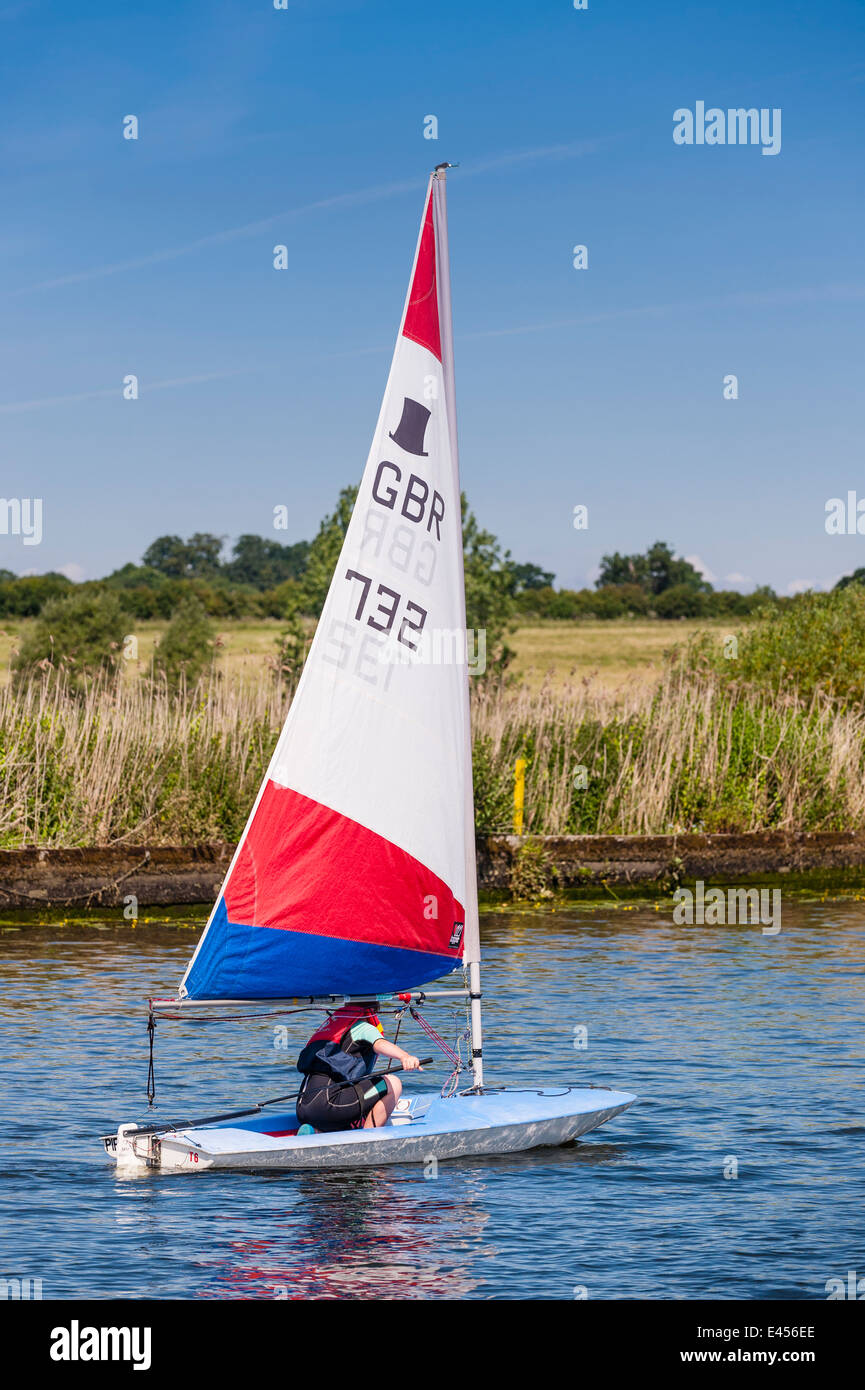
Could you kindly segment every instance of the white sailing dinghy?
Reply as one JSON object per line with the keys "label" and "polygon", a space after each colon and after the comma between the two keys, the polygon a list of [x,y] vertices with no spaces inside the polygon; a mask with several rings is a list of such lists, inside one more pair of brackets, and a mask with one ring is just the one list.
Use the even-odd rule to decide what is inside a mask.
{"label": "white sailing dinghy", "polygon": [[[584,1084],[512,1089],[484,1085],[482,1049],[480,968],[462,539],[453,366],[444,164],[430,178],[408,292],[378,424],[335,573],[284,729],[227,876],[175,1000],[151,1000],[151,1020],[228,1007],[233,1014],[265,1001],[284,1010],[332,1010],[347,1002],[372,1002],[379,1011],[409,1012],[455,1064],[441,1097],[402,1098],[386,1126],[300,1136],[292,1105],[263,1111],[269,1101],[232,1114],[170,1125],[122,1125],[102,1142],[117,1165],[172,1170],[350,1167],[511,1152],[574,1140],[628,1108],[634,1095]],[[447,1000],[465,1009],[472,1057],[466,1067],[426,1020],[424,1008]],[[425,991],[417,985],[462,969],[462,989]]]}

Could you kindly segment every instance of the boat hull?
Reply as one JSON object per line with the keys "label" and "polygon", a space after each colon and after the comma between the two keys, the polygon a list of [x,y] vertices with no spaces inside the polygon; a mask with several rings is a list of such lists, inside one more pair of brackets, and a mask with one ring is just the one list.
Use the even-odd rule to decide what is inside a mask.
{"label": "boat hull", "polygon": [[570,1087],[500,1090],[444,1099],[423,1096],[401,1102],[388,1124],[380,1128],[296,1136],[297,1119],[292,1111],[158,1135],[136,1135],[135,1126],[121,1125],[117,1135],[104,1140],[106,1151],[116,1161],[118,1169],[196,1172],[214,1168],[253,1170],[360,1168],[395,1163],[425,1163],[465,1157],[515,1153],[542,1146],[559,1145],[575,1140],[626,1110],[636,1100],[632,1094],[600,1087]]}

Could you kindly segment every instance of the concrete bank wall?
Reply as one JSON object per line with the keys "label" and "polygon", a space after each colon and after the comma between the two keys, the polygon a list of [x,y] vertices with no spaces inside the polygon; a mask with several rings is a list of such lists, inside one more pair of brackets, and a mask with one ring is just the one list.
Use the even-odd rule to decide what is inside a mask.
{"label": "concrete bank wall", "polygon": [[55,906],[81,907],[122,906],[128,895],[134,895],[141,906],[200,903],[214,900],[229,863],[234,848],[225,844],[170,848],[125,847],[70,849],[29,849],[0,851],[0,908]]}
{"label": "concrete bank wall", "polygon": [[[865,879],[865,834],[759,832],[751,834],[630,837],[602,836],[522,837],[503,835],[478,837],[479,884],[483,892],[532,897],[544,888],[572,891],[606,883],[669,891],[676,882],[701,878],[707,882],[739,882],[750,878],[819,873],[842,882],[861,869]],[[120,847],[83,849],[33,849],[0,851],[0,908],[121,906],[130,894],[142,906],[212,902],[230,861],[234,846],[218,844],[175,848]]]}
{"label": "concrete bank wall", "polygon": [[692,834],[661,836],[594,836],[526,837],[506,836],[478,837],[479,880],[485,891],[503,891],[544,879],[550,886],[571,890],[605,883],[668,890],[681,881],[740,882],[745,879],[819,873],[837,876],[840,883],[865,866],[865,833],[754,832],[745,834]]}

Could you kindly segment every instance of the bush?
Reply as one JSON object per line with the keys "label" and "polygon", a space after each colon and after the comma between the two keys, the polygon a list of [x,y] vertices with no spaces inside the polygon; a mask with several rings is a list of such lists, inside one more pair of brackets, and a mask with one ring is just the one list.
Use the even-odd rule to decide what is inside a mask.
{"label": "bush", "polygon": [[558,882],[558,876],[552,856],[545,848],[542,842],[528,840],[520,845],[513,858],[509,873],[509,892],[514,899],[529,900],[548,899],[554,896],[554,889]]}
{"label": "bush", "polygon": [[106,592],[99,593],[84,591],[48,601],[13,659],[12,667],[15,680],[19,681],[36,668],[67,672],[73,685],[80,685],[86,674],[115,671],[119,663],[127,619],[116,595]]}
{"label": "bush", "polygon": [[214,646],[212,627],[204,607],[196,595],[190,594],[181,601],[158,645],[154,658],[154,667],[157,673],[164,676],[170,686],[177,686],[183,678],[191,685],[212,662]]}
{"label": "bush", "polygon": [[672,587],[657,595],[654,600],[654,610],[659,618],[671,620],[675,619],[701,617],[706,613],[707,601],[704,594],[688,585],[680,584]]}
{"label": "bush", "polygon": [[71,581],[61,574],[50,572],[43,575],[16,577],[4,570],[0,587],[0,617],[28,617],[37,615],[48,600],[66,595],[72,587]]}
{"label": "bush", "polygon": [[293,611],[289,616],[287,629],[277,639],[277,653],[275,659],[275,668],[278,679],[289,692],[293,693],[297,686],[314,632],[314,624],[306,624],[298,611]]}
{"label": "bush", "polygon": [[281,584],[262,593],[260,597],[263,615],[268,617],[283,618],[291,618],[301,610],[304,593],[301,583],[294,579],[288,579]]}
{"label": "bush", "polygon": [[542,620],[575,621],[590,619],[618,619],[626,617],[649,615],[653,601],[637,584],[624,583],[619,585],[608,585],[599,590],[555,590],[550,586],[517,594],[515,602],[518,613],[525,620]]}
{"label": "bush", "polygon": [[736,635],[738,649],[733,657],[724,657],[724,641],[706,633],[698,634],[673,658],[684,670],[692,672],[712,672],[726,680],[737,680],[775,693],[792,689],[808,700],[819,691],[841,702],[862,703],[865,692],[865,672],[862,657],[865,646],[865,591],[859,584],[825,594],[805,593],[788,605],[760,611],[756,621]]}

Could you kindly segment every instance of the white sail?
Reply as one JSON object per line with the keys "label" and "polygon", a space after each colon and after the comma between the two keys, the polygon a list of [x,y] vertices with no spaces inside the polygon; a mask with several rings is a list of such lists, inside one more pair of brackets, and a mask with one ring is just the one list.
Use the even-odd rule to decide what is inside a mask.
{"label": "white sail", "polygon": [[336,570],[289,715],[210,922],[184,979],[183,991],[193,998],[254,998],[386,991],[418,984],[479,958],[462,537],[454,394],[444,170],[431,177],[410,283],[378,424]]}

